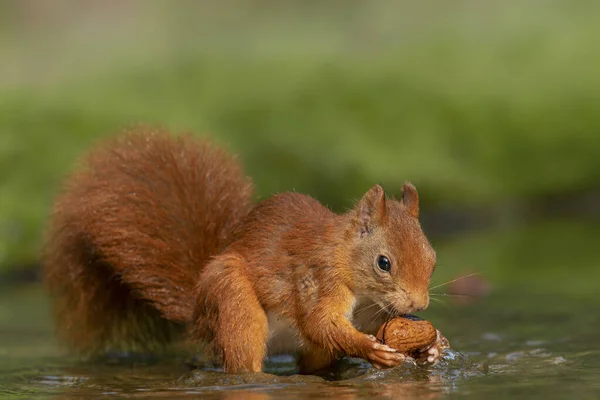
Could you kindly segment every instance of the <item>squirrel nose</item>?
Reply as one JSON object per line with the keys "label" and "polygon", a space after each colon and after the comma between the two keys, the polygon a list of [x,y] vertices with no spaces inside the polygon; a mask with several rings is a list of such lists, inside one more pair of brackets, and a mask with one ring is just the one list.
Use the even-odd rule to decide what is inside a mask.
{"label": "squirrel nose", "polygon": [[429,303],[429,296],[427,292],[423,295],[414,297],[412,303],[412,308],[416,311],[422,311],[426,309],[428,307]]}

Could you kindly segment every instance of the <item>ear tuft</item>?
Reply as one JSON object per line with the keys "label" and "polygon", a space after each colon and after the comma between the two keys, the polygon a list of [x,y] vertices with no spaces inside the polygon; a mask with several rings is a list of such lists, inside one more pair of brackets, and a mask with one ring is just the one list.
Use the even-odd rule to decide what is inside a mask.
{"label": "ear tuft", "polygon": [[384,223],[387,217],[387,211],[385,195],[383,188],[379,185],[374,185],[361,199],[356,208],[358,220],[358,233],[361,238],[367,236],[377,226]]}
{"label": "ear tuft", "polygon": [[415,187],[409,182],[405,182],[402,188],[402,193],[403,195],[402,202],[405,208],[411,216],[415,218],[419,218],[419,196],[417,191]]}

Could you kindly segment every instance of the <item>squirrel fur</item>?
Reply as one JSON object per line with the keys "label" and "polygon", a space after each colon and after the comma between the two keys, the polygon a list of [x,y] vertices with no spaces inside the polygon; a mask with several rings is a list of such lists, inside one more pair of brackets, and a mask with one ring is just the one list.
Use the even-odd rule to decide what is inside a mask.
{"label": "squirrel fur", "polygon": [[266,354],[300,352],[300,371],[308,374],[327,367],[344,355],[363,358],[380,369],[400,365],[405,357],[372,337],[387,316],[413,312],[427,308],[429,282],[435,266],[435,253],[418,223],[419,207],[417,190],[405,182],[401,201],[386,196],[381,186],[375,184],[348,213],[336,214],[311,197],[296,193],[281,193],[254,204],[253,185],[234,156],[208,140],[147,128],[134,128],[96,146],[68,178],[54,205],[43,253],[44,278],[52,296],[59,337],[74,351],[81,354],[101,354],[110,350],[154,351],[186,334],[196,343],[207,345],[210,354],[228,373],[261,372]]}

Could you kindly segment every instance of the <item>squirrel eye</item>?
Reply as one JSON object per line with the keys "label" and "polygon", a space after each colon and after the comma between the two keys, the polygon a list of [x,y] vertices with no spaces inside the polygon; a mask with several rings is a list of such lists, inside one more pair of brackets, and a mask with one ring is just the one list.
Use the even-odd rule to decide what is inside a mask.
{"label": "squirrel eye", "polygon": [[390,272],[391,268],[391,263],[389,259],[385,256],[382,255],[378,256],[377,263],[379,269],[386,272]]}

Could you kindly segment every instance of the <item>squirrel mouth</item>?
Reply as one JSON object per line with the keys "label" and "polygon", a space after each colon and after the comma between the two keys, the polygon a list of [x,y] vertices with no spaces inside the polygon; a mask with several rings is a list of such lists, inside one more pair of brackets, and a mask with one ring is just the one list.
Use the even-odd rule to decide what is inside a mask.
{"label": "squirrel mouth", "polygon": [[399,306],[393,303],[389,303],[385,309],[387,310],[387,314],[392,318],[403,316],[410,315],[414,312],[419,311],[419,309],[415,307],[413,303],[408,304],[403,304]]}

